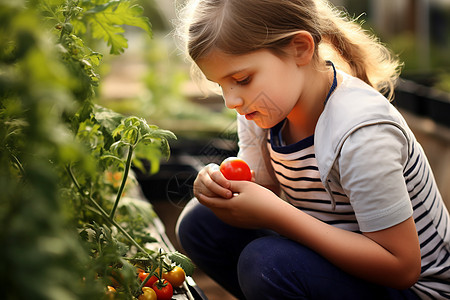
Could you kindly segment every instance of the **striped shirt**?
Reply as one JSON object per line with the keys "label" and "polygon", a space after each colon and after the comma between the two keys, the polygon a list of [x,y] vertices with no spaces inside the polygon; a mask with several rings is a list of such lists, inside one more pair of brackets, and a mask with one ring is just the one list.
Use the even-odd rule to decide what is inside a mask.
{"label": "striped shirt", "polygon": [[[449,216],[440,195],[425,155],[419,143],[414,140],[409,151],[403,174],[413,211],[413,217],[415,221],[420,243],[422,260],[422,272],[419,280],[412,288],[422,299],[450,299],[450,229]],[[346,192],[340,186],[332,185],[332,192],[336,202],[336,208],[333,209],[331,200],[321,181],[314,150],[314,137],[311,136],[295,144],[284,146],[281,134],[283,123],[281,123],[270,130],[268,141],[268,147],[272,164],[276,177],[280,184],[284,197],[294,206],[324,222],[339,228],[355,232],[360,232],[357,218]]]}

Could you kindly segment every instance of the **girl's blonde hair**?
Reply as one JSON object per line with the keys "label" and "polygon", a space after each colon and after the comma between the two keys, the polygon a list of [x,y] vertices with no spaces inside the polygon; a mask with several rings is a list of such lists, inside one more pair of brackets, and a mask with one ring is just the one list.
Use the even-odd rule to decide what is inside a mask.
{"label": "girl's blonde hair", "polygon": [[[360,24],[356,22],[324,0],[188,0],[187,4],[182,8],[180,17],[184,22],[179,35],[184,38],[184,46],[191,59],[195,62],[205,56],[213,49],[219,49],[227,54],[240,55],[267,48],[277,54],[282,55],[283,48],[289,44],[293,36],[300,31],[308,31],[312,36],[316,44],[315,59],[319,57],[333,61],[337,67],[359,78],[383,93],[389,98],[392,98],[394,87],[399,75],[400,63],[386,47],[382,45],[376,37],[363,30]],[[200,70],[193,64],[194,71],[198,75]]]}

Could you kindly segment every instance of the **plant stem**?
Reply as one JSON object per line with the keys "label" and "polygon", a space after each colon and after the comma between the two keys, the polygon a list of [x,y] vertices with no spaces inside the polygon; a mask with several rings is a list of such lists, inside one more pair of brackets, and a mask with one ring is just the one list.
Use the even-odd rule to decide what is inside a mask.
{"label": "plant stem", "polygon": [[10,152],[10,154],[14,162],[19,170],[20,173],[22,177],[25,177],[25,171],[19,159],[14,154]]}
{"label": "plant stem", "polygon": [[119,224],[112,219],[110,217],[102,207],[88,194],[84,193],[83,189],[82,189],[74,175],[69,165],[68,167],[67,165],[66,169],[70,176],[74,184],[78,190],[80,194],[87,198],[95,207],[100,213],[101,216],[108,222],[112,225],[116,227],[131,243],[137,247],[137,249],[144,253],[145,253],[152,259],[148,252],[135,241],[133,237],[130,236],[126,230],[122,228]]}
{"label": "plant stem", "polygon": [[152,267],[149,273],[148,273],[149,275],[143,280],[145,281],[142,281],[140,286],[138,290],[139,291],[143,290],[142,289],[146,284],[151,277],[155,274],[155,270],[157,269],[157,265],[155,264],[156,265],[152,265]]}
{"label": "plant stem", "polygon": [[126,162],[125,168],[122,180],[121,185],[118,191],[114,205],[109,216],[112,221],[113,219],[119,202],[123,192],[128,176],[129,171],[131,167],[132,157],[134,147],[133,145],[129,145],[127,161]]}

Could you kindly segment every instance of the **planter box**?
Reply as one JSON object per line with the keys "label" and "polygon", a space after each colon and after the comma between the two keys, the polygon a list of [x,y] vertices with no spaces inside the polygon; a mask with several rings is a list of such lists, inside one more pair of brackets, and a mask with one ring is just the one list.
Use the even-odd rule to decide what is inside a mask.
{"label": "planter box", "polygon": [[[200,288],[196,284],[194,280],[190,277],[186,277],[186,280],[181,288],[174,288],[174,294],[172,299],[183,300],[205,300],[206,298]],[[161,220],[157,216],[149,227],[152,232],[152,236],[159,240],[157,244],[167,252],[171,252],[176,251],[174,247],[171,243],[166,233],[165,228]]]}

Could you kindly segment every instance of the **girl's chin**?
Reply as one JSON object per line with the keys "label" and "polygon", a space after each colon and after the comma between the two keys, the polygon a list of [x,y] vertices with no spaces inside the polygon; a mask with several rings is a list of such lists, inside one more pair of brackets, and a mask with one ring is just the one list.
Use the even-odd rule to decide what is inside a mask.
{"label": "girl's chin", "polygon": [[269,129],[276,125],[278,123],[274,123],[271,121],[258,118],[256,118],[252,120],[257,126],[263,129]]}

